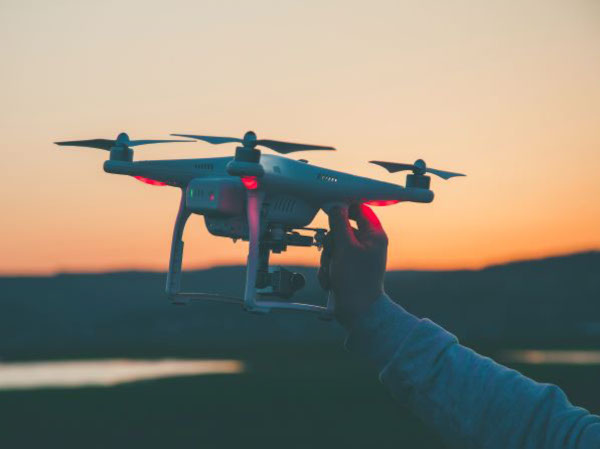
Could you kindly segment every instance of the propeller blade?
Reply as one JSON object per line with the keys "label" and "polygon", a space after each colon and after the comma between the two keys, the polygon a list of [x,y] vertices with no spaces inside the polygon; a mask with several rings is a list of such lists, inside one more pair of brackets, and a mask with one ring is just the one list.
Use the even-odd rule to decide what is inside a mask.
{"label": "propeller blade", "polygon": [[175,140],[171,139],[165,140],[136,140],[130,141],[126,133],[121,133],[116,140],[108,139],[94,139],[74,141],[53,142],[56,144],[62,146],[73,146],[95,148],[106,150],[110,150],[111,148],[116,146],[125,147],[131,147],[158,143],[181,142],[195,142],[191,140]]}
{"label": "propeller blade", "polygon": [[388,172],[393,173],[401,171],[411,170],[417,173],[423,173],[423,171],[437,176],[445,180],[458,176],[467,176],[463,174],[429,168],[426,167],[426,165],[422,160],[418,160],[415,164],[396,163],[392,162],[380,161],[368,161],[371,163],[385,168]]}
{"label": "propeller blade", "polygon": [[381,161],[370,161],[368,162],[382,167],[391,173],[408,170],[413,170],[416,168],[414,164],[397,163]]}
{"label": "propeller blade", "polygon": [[335,147],[326,146],[312,145],[292,143],[273,140],[263,139],[259,139],[261,140],[256,140],[256,144],[259,145],[264,146],[282,154],[286,154],[299,151],[322,150],[335,151]]}
{"label": "propeller blade", "polygon": [[244,140],[237,138],[226,137],[206,136],[195,135],[179,134],[170,134],[173,136],[183,137],[195,139],[205,141],[212,144],[219,144],[235,142],[241,143]]}
{"label": "propeller blade", "polygon": [[108,150],[115,145],[116,141],[107,139],[91,139],[89,140],[70,141],[54,142],[54,143],[60,146],[71,146],[84,147],[95,148],[99,149]]}
{"label": "propeller blade", "polygon": [[467,176],[464,174],[451,172],[434,169],[428,168],[427,167],[426,172],[436,175],[441,178],[445,180],[447,180],[453,177],[462,176]]}
{"label": "propeller blade", "polygon": [[134,140],[129,142],[128,145],[130,147],[143,145],[160,143],[181,142],[195,142],[192,140],[181,140],[167,139],[165,140]]}

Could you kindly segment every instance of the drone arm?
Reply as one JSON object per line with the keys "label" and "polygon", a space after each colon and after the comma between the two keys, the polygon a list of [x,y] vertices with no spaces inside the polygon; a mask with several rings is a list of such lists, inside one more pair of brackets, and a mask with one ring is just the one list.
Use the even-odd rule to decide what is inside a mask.
{"label": "drone arm", "polygon": [[168,161],[139,161],[135,162],[111,160],[104,161],[104,171],[111,174],[116,174],[136,177],[137,176],[149,179],[169,185],[185,188],[190,180],[194,178],[194,171],[190,169],[182,169],[173,165],[169,165]]}

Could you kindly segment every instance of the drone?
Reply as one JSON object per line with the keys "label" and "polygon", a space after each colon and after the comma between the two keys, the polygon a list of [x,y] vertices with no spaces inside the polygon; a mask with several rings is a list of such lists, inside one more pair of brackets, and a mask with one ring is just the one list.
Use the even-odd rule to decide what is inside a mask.
{"label": "drone", "polygon": [[[240,304],[248,312],[265,313],[273,309],[297,310],[317,313],[323,318],[331,318],[336,307],[330,291],[323,305],[306,302],[291,301],[292,296],[305,286],[304,276],[281,267],[269,267],[270,253],[281,253],[291,246],[324,248],[330,239],[328,229],[309,227],[319,210],[330,211],[332,207],[360,203],[382,206],[406,201],[424,203],[433,202],[434,194],[430,189],[430,173],[446,180],[463,174],[429,168],[422,159],[409,164],[373,160],[369,162],[382,167],[391,173],[409,171],[404,186],[328,169],[310,164],[306,159],[298,159],[262,152],[259,146],[283,155],[304,151],[334,151],[334,147],[302,144],[257,138],[254,132],[248,130],[242,138],[181,134],[171,134],[184,139],[148,140],[131,140],[126,133],[120,133],[116,139],[98,139],[54,142],[58,145],[101,149],[111,152],[103,167],[106,173],[130,176],[150,185],[181,188],[181,199],[174,226],[165,292],[174,304],[185,304],[192,300],[209,300]],[[193,214],[203,215],[209,234],[249,242],[244,293],[242,298],[213,293],[181,291],[184,243],[182,237],[187,220]],[[201,141],[216,145],[238,143],[233,156],[191,159],[133,161],[134,147],[151,144]]]}

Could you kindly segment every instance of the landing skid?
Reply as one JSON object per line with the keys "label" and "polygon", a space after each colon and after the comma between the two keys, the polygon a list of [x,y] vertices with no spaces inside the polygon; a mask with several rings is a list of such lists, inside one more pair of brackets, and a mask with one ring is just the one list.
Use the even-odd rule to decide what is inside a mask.
{"label": "landing skid", "polygon": [[[181,283],[184,243],[182,239],[185,226],[191,213],[186,207],[185,189],[182,194],[179,208],[174,227],[166,286],[166,293],[174,304],[186,304],[193,300],[208,300],[241,305],[245,310],[255,313],[267,313],[274,309],[303,311],[317,313],[324,319],[332,319],[334,311],[334,303],[332,294],[328,293],[326,307],[307,303],[269,300],[261,299],[262,294],[257,291],[257,279],[268,274],[268,264],[269,254],[272,250],[277,248],[276,243],[263,241],[264,234],[261,230],[261,212],[264,193],[259,190],[247,190],[247,208],[249,251],[247,261],[244,297],[241,298],[213,293],[195,292],[181,292]],[[315,232],[323,237],[325,230],[306,228]],[[298,246],[310,246],[305,243]]]}

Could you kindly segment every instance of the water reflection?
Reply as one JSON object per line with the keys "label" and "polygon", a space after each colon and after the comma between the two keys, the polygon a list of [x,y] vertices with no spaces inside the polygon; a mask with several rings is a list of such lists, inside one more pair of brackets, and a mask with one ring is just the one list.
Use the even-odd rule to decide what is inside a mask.
{"label": "water reflection", "polygon": [[557,364],[580,365],[593,365],[600,364],[600,350],[514,350],[503,352],[500,357],[501,361],[517,363],[534,364]]}
{"label": "water reflection", "polygon": [[105,359],[103,360],[26,362],[27,363],[0,363],[0,390],[26,389],[56,387],[67,388],[94,386],[111,386],[135,381],[180,376],[186,376],[212,374],[241,374],[245,369],[243,362],[236,360],[185,360],[173,359],[151,360],[123,359]]}

